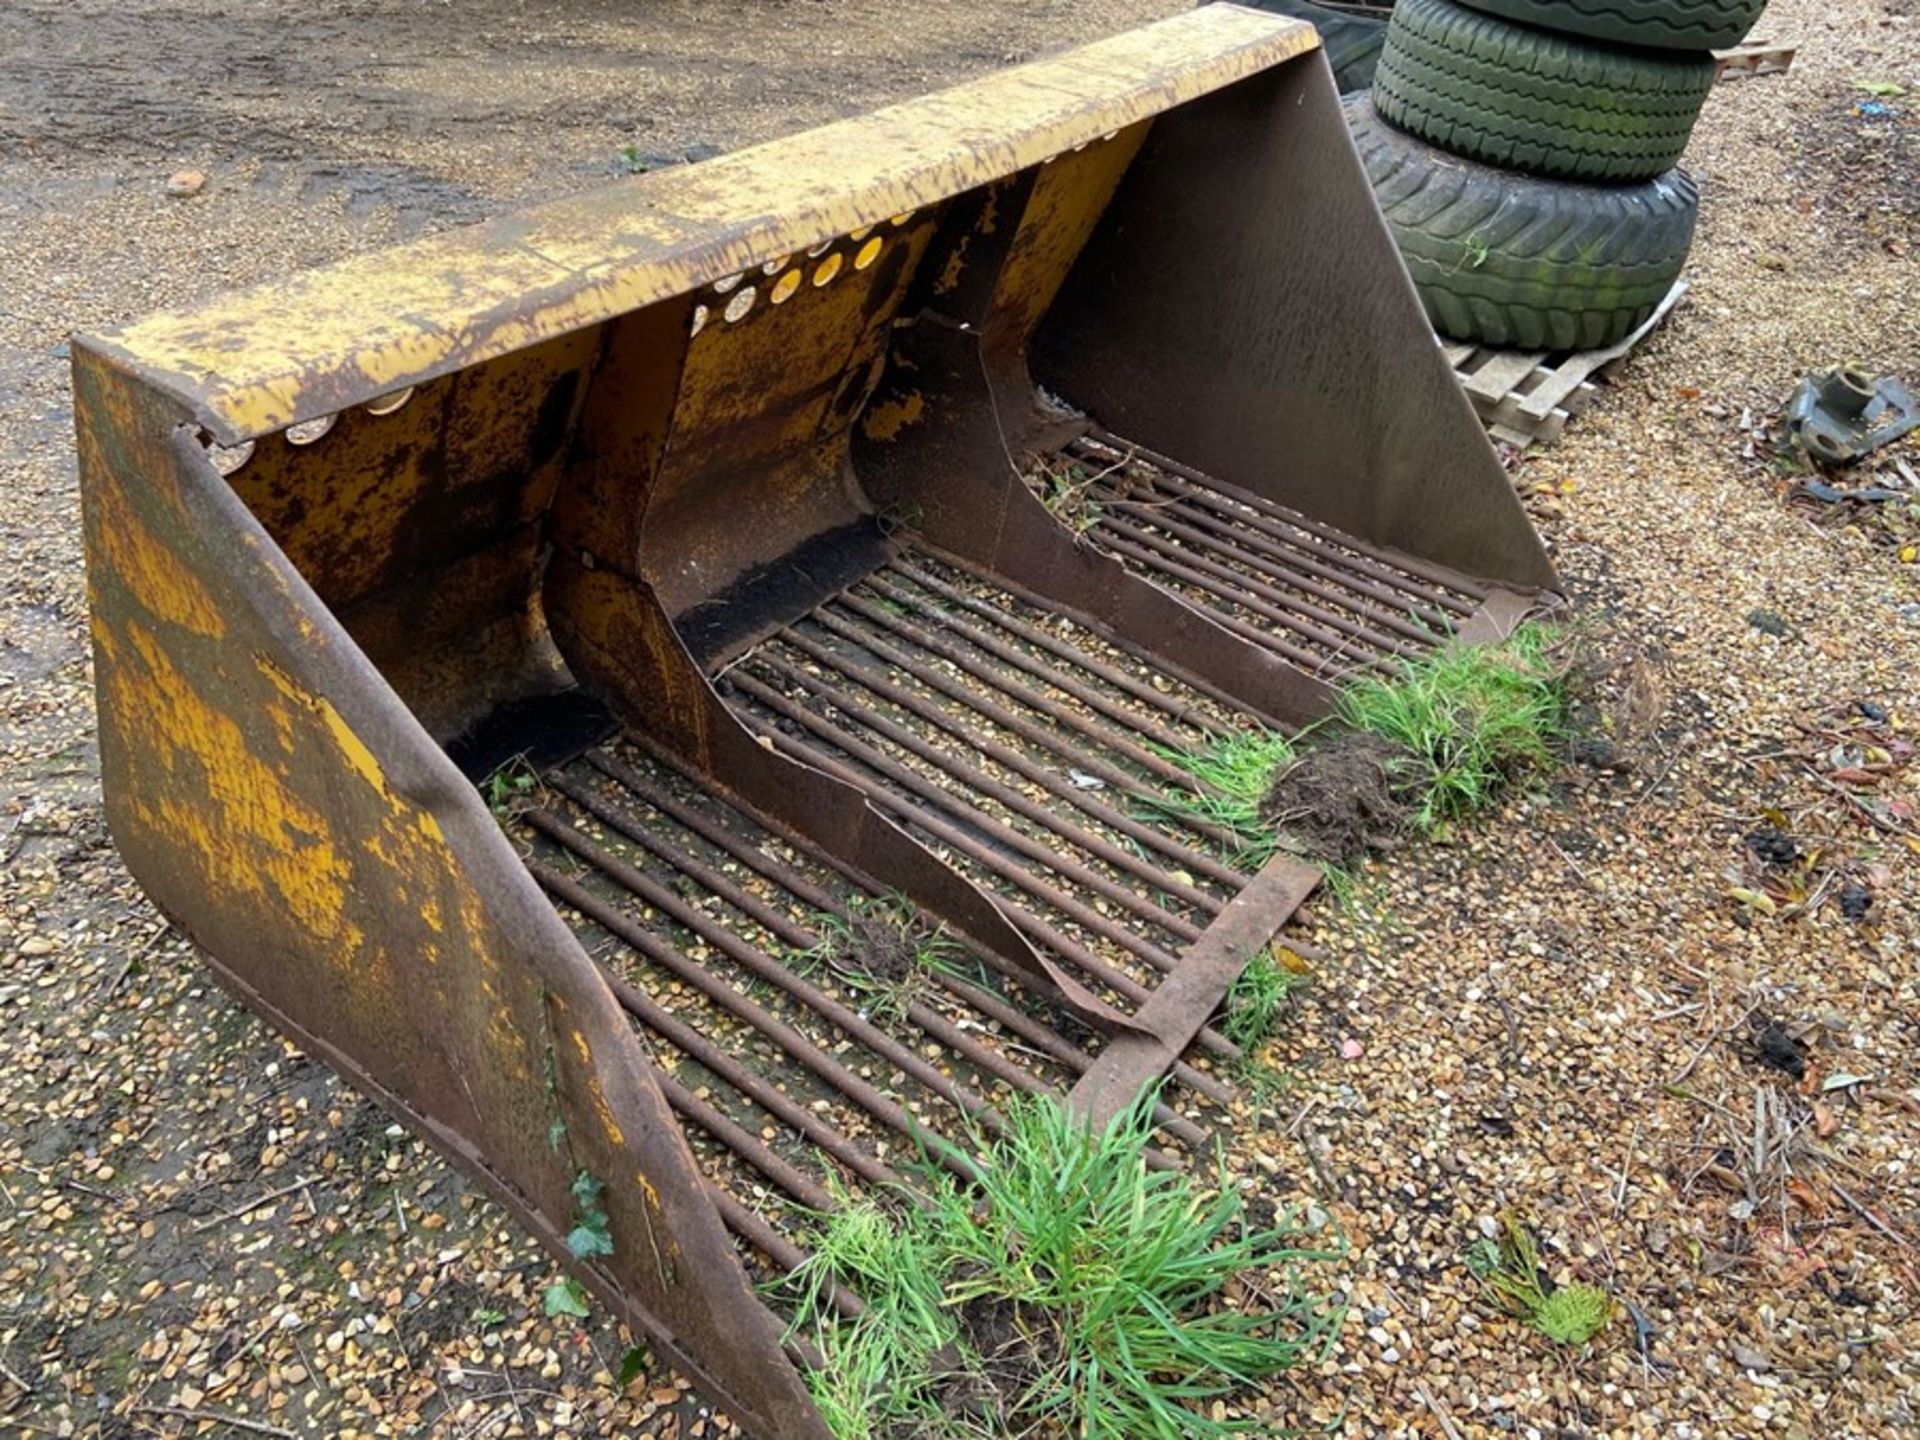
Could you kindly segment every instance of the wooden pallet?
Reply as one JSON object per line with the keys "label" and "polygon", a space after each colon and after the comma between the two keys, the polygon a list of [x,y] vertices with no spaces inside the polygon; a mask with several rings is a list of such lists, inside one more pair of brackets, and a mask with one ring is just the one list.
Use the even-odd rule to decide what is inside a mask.
{"label": "wooden pallet", "polygon": [[1785,73],[1791,66],[1797,52],[1797,44],[1750,42],[1712,53],[1716,62],[1716,78],[1720,80],[1743,77]]}
{"label": "wooden pallet", "polygon": [[1613,378],[1638,343],[1664,320],[1687,290],[1687,282],[1679,280],[1644,324],[1623,340],[1608,348],[1575,352],[1525,352],[1485,348],[1441,339],[1441,348],[1483,423],[1494,438],[1523,450],[1534,443],[1557,440],[1570,419],[1587,408],[1598,394],[1597,383]]}

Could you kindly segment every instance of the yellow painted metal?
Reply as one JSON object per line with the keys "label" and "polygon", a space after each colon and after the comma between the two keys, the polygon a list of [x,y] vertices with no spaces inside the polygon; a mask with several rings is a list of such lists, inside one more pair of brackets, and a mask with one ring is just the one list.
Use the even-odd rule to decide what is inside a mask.
{"label": "yellow painted metal", "polygon": [[1302,23],[1229,5],[1209,5],[1061,56],[692,167],[660,172],[382,254],[355,259],[182,312],[164,312],[100,339],[107,353],[160,385],[221,444],[255,437],[590,326],[941,200],[1122,129],[1315,48],[1318,36]]}

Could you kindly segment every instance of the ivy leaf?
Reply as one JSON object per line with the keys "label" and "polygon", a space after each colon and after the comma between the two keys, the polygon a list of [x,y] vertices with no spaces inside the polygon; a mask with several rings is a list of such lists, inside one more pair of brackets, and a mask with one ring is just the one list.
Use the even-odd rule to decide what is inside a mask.
{"label": "ivy leaf", "polygon": [[567,1128],[564,1120],[556,1119],[549,1125],[548,1140],[550,1150],[556,1154],[560,1150],[566,1138]]}
{"label": "ivy leaf", "polygon": [[566,1243],[571,1253],[578,1259],[609,1255],[615,1252],[604,1214],[585,1218],[566,1236]]}
{"label": "ivy leaf", "polygon": [[575,1175],[570,1188],[574,1201],[583,1212],[595,1209],[598,1198],[605,1188],[603,1182],[589,1171],[582,1170]]}
{"label": "ivy leaf", "polygon": [[576,1318],[586,1318],[589,1314],[588,1298],[584,1288],[577,1279],[567,1276],[556,1280],[546,1288],[543,1297],[544,1311],[547,1317],[570,1316]]}
{"label": "ivy leaf", "polygon": [[648,1355],[644,1346],[634,1346],[627,1351],[622,1358],[617,1371],[618,1386],[623,1389],[631,1385],[645,1374],[648,1363]]}

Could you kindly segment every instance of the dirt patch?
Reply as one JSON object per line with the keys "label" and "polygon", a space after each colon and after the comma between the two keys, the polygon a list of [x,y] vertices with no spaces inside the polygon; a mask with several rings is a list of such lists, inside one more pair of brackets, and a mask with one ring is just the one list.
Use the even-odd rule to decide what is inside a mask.
{"label": "dirt patch", "polygon": [[1402,752],[1390,742],[1364,732],[1342,731],[1330,740],[1304,751],[1296,762],[1276,776],[1260,808],[1263,819],[1296,841],[1309,856],[1342,866],[1354,865],[1371,850],[1389,848],[1408,811],[1395,795],[1394,768]]}

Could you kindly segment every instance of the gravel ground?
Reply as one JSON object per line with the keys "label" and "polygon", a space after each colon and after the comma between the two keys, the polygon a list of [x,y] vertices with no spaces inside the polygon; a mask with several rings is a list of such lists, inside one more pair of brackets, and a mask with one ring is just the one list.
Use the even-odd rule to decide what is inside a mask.
{"label": "gravel ground", "polygon": [[[1720,86],[1688,156],[1708,195],[1689,300],[1597,407],[1516,475],[1552,541],[1597,655],[1592,700],[1609,727],[1565,778],[1452,845],[1405,853],[1364,877],[1356,911],[1317,916],[1326,962],[1272,1056],[1292,1080],[1243,1138],[1282,1193],[1320,1204],[1349,1235],[1354,1305],[1338,1351],[1268,1399],[1277,1423],[1329,1422],[1354,1435],[1897,1436],[1920,1431],[1913,1236],[1920,1227],[1917,767],[1900,765],[1920,732],[1920,565],[1903,562],[1901,521],[1809,510],[1754,435],[1805,368],[1849,357],[1920,380],[1920,332],[1911,321],[1919,178],[1920,29],[1909,0],[1775,0],[1759,33],[1803,42],[1792,74]],[[663,1369],[614,1386],[628,1339],[603,1320],[555,1328],[537,1302],[551,1267],[491,1206],[366,1102],[226,1000],[130,885],[101,826],[62,342],[69,333],[612,177],[623,146],[662,157],[758,139],[1177,8],[1128,0],[1044,5],[337,3],[193,0],[167,6],[23,0],[0,35],[0,458],[7,581],[0,596],[0,1003],[0,1434],[196,1433],[213,1413],[292,1435],[729,1434]],[[1631,1308],[1584,1352],[1561,1351],[1483,1303],[1460,1254],[1505,1209],[1538,1226],[1552,1275],[1599,1282]],[[169,200],[163,181],[185,166],[210,176],[199,197]]]}

